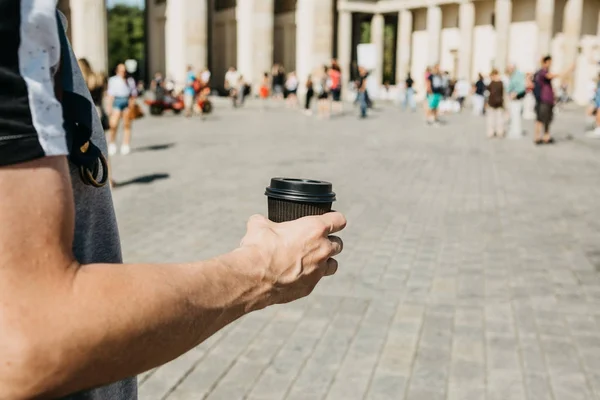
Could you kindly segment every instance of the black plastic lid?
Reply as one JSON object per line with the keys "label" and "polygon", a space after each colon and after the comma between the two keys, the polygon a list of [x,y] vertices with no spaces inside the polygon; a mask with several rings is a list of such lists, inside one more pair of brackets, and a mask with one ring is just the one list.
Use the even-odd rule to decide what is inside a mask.
{"label": "black plastic lid", "polygon": [[270,186],[266,188],[265,196],[273,198],[292,201],[318,203],[330,203],[336,200],[336,195],[332,190],[332,184],[328,182],[306,179],[282,178],[272,178]]}

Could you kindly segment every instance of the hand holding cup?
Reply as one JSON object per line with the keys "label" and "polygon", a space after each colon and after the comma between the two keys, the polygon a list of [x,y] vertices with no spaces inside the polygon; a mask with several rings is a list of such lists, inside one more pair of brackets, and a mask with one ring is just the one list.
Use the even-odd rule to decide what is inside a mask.
{"label": "hand holding cup", "polygon": [[262,299],[256,304],[256,308],[263,308],[269,305],[285,303],[304,297],[311,293],[322,277],[333,275],[337,270],[338,264],[334,257],[342,251],[343,243],[341,239],[333,234],[342,230],[346,225],[346,219],[341,213],[333,212],[318,216],[311,216],[288,222],[280,223],[275,223],[260,215],[255,215],[248,220],[247,233],[241,244],[241,248],[254,248],[255,253],[259,254],[259,264],[263,270],[261,274],[263,282],[267,288]]}

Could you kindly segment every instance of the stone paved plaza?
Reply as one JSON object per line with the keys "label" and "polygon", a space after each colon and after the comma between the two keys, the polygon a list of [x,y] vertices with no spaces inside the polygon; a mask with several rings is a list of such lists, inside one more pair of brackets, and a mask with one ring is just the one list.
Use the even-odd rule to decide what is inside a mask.
{"label": "stone paved plaza", "polygon": [[419,114],[404,114],[391,107],[373,113],[373,118],[361,122],[353,114],[323,122],[277,106],[262,113],[257,105],[233,111],[228,104],[218,104],[215,114],[205,121],[172,116],[147,117],[135,124],[133,154],[113,158],[114,175],[120,184],[114,194],[126,262],[203,260],[236,247],[245,231],[245,223],[250,214],[267,212],[264,189],[273,175],[332,180],[339,199],[334,208],[344,212],[350,222],[342,235],[346,245],[337,275],[323,281],[309,298],[248,315],[178,359],[139,377],[141,399],[280,400],[354,400],[587,400],[600,399],[600,141],[584,138],[582,113],[560,114],[555,125],[557,145],[534,148],[530,136],[520,141],[486,139],[483,119],[470,116],[449,116],[447,126],[426,128]]}

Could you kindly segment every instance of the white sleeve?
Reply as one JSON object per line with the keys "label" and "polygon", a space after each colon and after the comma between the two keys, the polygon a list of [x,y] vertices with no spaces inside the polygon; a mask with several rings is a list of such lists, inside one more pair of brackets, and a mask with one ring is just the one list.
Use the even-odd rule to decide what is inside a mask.
{"label": "white sleeve", "polygon": [[51,72],[60,61],[60,42],[58,36],[58,22],[54,0],[20,0],[20,7],[20,44],[18,53],[20,73],[26,83],[32,120],[34,126],[38,134],[40,143],[46,155],[63,155],[68,153],[63,123],[62,108],[54,93],[54,78]]}

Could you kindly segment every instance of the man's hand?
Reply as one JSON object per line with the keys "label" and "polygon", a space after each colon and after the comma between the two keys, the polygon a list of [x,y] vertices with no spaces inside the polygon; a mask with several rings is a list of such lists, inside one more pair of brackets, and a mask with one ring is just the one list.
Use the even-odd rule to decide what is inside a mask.
{"label": "man's hand", "polygon": [[337,271],[338,263],[333,257],[337,255],[342,251],[343,243],[339,237],[330,235],[342,230],[346,225],[346,218],[338,212],[332,212],[324,215],[307,217],[294,221],[277,224],[270,221],[263,216],[255,215],[249,219],[247,233],[241,244],[241,249],[253,248],[261,255],[262,281],[268,286],[264,297],[256,304],[256,308],[262,308],[272,304],[286,303],[309,295],[322,277],[332,275]]}

